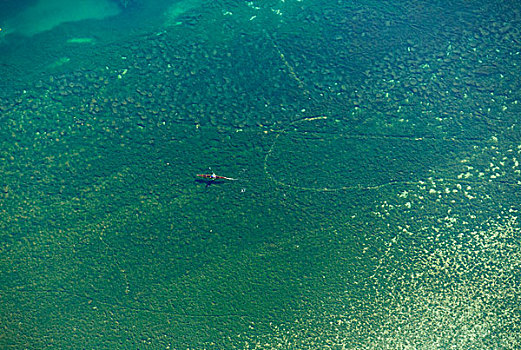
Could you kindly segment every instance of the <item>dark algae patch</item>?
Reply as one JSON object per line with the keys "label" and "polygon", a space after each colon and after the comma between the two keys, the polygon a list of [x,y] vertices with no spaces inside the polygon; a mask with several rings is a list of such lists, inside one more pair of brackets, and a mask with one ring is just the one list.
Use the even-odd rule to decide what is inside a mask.
{"label": "dark algae patch", "polygon": [[[343,2],[295,0],[275,1],[85,1],[81,13],[63,1],[34,1],[0,4],[0,172],[0,348],[11,349],[145,349],[511,349],[520,348],[520,223],[521,150],[519,66],[521,10],[514,2],[381,1]],[[195,177],[214,173],[234,180]],[[39,12],[54,6],[62,11]]]}

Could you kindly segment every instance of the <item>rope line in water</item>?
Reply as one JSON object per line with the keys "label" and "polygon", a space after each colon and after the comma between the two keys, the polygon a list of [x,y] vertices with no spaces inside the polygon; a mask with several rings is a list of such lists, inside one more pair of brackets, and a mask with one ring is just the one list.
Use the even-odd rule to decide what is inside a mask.
{"label": "rope line in water", "polygon": [[[365,185],[360,184],[345,186],[330,187],[326,186],[322,187],[318,186],[313,187],[296,185],[287,183],[276,178],[270,171],[269,160],[276,148],[277,143],[281,135],[289,133],[288,128],[304,122],[309,122],[319,120],[327,120],[328,116],[313,116],[298,119],[289,123],[285,128],[278,130],[271,130],[276,133],[274,140],[264,158],[263,168],[268,179],[279,186],[303,191],[326,192],[333,192],[355,190],[378,190],[388,186],[399,185],[423,185],[431,183],[446,183],[471,184],[478,185],[486,184],[486,180],[478,181],[461,178],[436,178],[420,179],[412,181],[400,180],[392,180],[381,184],[373,185]],[[468,138],[457,138],[453,137],[447,138],[404,136],[406,135],[371,135],[340,133],[329,135],[336,138],[352,138],[364,140],[373,139],[378,139],[387,140],[392,139],[397,140],[420,141],[418,142],[429,140],[433,141],[456,142],[467,142],[486,141],[482,139]],[[487,182],[491,184],[513,186],[520,186],[521,183],[515,182],[497,180]],[[306,134],[311,134],[314,132],[302,132]]]}

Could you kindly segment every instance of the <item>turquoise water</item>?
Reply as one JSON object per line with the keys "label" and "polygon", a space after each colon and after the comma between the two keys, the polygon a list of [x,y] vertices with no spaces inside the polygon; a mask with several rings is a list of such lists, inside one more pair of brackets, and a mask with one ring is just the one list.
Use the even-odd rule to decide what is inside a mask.
{"label": "turquoise water", "polygon": [[[518,220],[521,179],[520,80],[521,10],[515,2],[439,1],[387,2],[263,1],[79,1],[74,7],[65,1],[0,3],[0,126],[0,302],[0,348],[245,349],[514,349],[520,347],[520,225]],[[238,180],[208,182],[194,175],[211,172]]]}

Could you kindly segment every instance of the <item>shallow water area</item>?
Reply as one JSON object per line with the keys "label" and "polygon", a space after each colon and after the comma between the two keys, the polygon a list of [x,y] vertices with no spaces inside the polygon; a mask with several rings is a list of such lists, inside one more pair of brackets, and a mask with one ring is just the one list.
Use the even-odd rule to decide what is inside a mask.
{"label": "shallow water area", "polygon": [[[521,11],[515,3],[397,1],[328,2],[311,0],[236,1],[163,1],[139,0],[66,3],[33,1],[0,4],[2,35],[0,65],[0,214],[0,322],[3,326],[0,348],[341,349],[515,349],[521,346],[520,254],[521,108],[519,55]],[[200,178],[197,174],[214,174],[236,180]]]}
{"label": "shallow water area", "polygon": [[2,35],[16,34],[24,36],[32,36],[39,33],[53,29],[63,23],[74,22],[91,19],[101,19],[118,15],[121,11],[117,4],[108,0],[103,1],[81,0],[76,1],[50,0],[38,1],[17,13],[12,17],[2,19]]}
{"label": "shallow water area", "polygon": [[[49,72],[49,68],[57,68],[55,72],[83,69],[103,69],[103,59],[97,60],[92,54],[108,50],[111,45],[119,45],[125,42],[137,41],[144,35],[155,33],[159,35],[162,31],[189,11],[194,10],[204,4],[200,1],[171,2],[151,1],[123,1],[109,0],[99,1],[83,0],[75,2],[56,0],[50,1],[27,1],[24,7],[22,2],[15,4],[5,3],[0,16],[0,44],[4,53],[0,59],[2,69],[11,72],[12,79],[29,75],[35,79],[41,72]],[[71,63],[63,67],[55,62],[68,59]],[[92,47],[82,48],[81,44],[92,44]]]}

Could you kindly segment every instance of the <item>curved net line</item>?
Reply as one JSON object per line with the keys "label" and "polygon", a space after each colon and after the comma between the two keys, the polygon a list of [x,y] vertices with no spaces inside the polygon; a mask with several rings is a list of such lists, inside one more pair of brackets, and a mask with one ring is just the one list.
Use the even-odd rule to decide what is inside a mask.
{"label": "curved net line", "polygon": [[319,130],[307,131],[290,130],[290,128],[300,124],[310,122],[331,120],[327,116],[319,115],[321,116],[304,117],[289,123],[286,127],[280,130],[272,130],[276,134],[273,141],[264,158],[263,169],[268,179],[277,185],[283,187],[306,191],[323,192],[333,192],[355,190],[376,190],[395,185],[423,185],[429,183],[437,183],[473,185],[489,185],[491,184],[513,186],[519,186],[521,183],[505,180],[498,180],[492,181],[485,178],[467,178],[460,176],[438,177],[424,176],[414,180],[406,180],[394,179],[377,184],[360,184],[333,186],[327,185],[312,186],[293,184],[278,178],[271,169],[270,160],[276,152],[277,146],[284,135],[297,134],[297,141],[300,136],[304,140],[306,136],[320,135],[322,140],[327,137],[332,140],[347,140],[351,139],[358,140],[381,140],[385,142],[390,140],[415,142],[420,143],[430,141],[457,144],[469,143],[469,145],[478,141],[484,141],[471,138],[438,138],[430,136],[424,137],[420,137],[400,135],[353,134],[336,131],[332,133],[327,133],[325,137]]}

